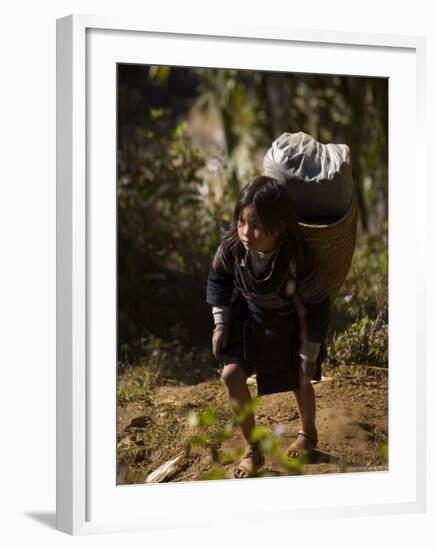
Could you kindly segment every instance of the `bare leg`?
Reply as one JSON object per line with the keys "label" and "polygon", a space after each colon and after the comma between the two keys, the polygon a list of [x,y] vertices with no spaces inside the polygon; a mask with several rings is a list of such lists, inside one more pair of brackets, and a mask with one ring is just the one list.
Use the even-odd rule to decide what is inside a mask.
{"label": "bare leg", "polygon": [[311,436],[316,433],[316,429],[315,420],[316,416],[315,395],[313,387],[309,379],[302,376],[300,384],[300,389],[295,391],[294,393],[301,419],[301,430]]}
{"label": "bare leg", "polygon": [[[228,398],[237,401],[240,408],[244,406],[244,404],[250,401],[251,399],[250,393],[246,381],[246,375],[239,365],[235,364],[228,364],[223,368],[222,379],[227,391]],[[243,436],[247,444],[251,446],[250,439],[250,434],[255,425],[254,414],[249,414],[240,425]]]}
{"label": "bare leg", "polygon": [[298,452],[306,450],[310,453],[313,449],[317,440],[316,419],[315,392],[309,378],[300,369],[300,388],[293,393],[295,397],[301,420],[301,424],[300,431],[307,435],[308,438],[301,434],[298,435],[296,440],[290,449]]}
{"label": "bare leg", "polygon": [[[264,463],[264,459],[257,444],[250,441],[250,436],[255,424],[254,414],[248,414],[239,426],[241,430],[247,446],[247,452],[238,465],[235,470],[234,477],[239,478],[248,477],[256,472],[257,469]],[[247,386],[245,372],[236,364],[229,364],[224,367],[222,378],[227,390],[228,398],[236,401],[241,409],[245,404],[251,400],[250,392]]]}

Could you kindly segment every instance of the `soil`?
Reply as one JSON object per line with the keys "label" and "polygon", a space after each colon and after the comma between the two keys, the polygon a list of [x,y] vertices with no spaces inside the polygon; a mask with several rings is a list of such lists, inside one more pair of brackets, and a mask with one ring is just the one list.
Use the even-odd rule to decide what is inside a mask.
{"label": "soil", "polygon": [[[145,483],[148,476],[167,461],[179,456],[175,471],[163,481],[191,481],[200,479],[213,467],[210,448],[193,448],[187,443],[196,430],[187,423],[187,413],[191,410],[202,413],[212,406],[218,411],[220,420],[224,422],[231,417],[225,391],[218,378],[190,385],[177,384],[156,386],[150,400],[119,405],[117,417],[118,451],[117,484]],[[388,441],[388,375],[386,370],[367,368],[359,376],[353,372],[328,374],[320,382],[314,383],[317,410],[318,446],[309,463],[302,465],[301,474],[319,474],[347,472],[388,470],[388,466],[380,447]],[[281,443],[285,448],[293,442],[300,425],[296,406],[291,393],[279,393],[262,397],[255,414],[257,423],[275,433],[280,433]],[[221,450],[226,453],[244,448],[242,436],[237,431],[231,439],[222,443]],[[267,459],[263,469],[266,475],[282,475],[286,473],[281,466]],[[224,466],[224,478],[233,478],[235,464]],[[256,381],[253,377],[248,383],[252,396],[256,396]]]}

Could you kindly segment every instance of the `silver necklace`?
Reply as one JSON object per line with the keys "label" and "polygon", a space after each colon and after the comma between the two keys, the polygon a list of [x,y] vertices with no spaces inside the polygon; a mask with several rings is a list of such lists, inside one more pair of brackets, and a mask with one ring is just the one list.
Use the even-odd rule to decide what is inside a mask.
{"label": "silver necklace", "polygon": [[258,283],[266,282],[272,276],[276,263],[277,258],[280,246],[278,246],[273,256],[270,270],[267,276],[263,278],[257,279],[253,274],[250,265],[252,262],[248,263],[248,259],[250,259],[249,250],[246,250],[243,267],[247,267],[247,273],[253,282]]}

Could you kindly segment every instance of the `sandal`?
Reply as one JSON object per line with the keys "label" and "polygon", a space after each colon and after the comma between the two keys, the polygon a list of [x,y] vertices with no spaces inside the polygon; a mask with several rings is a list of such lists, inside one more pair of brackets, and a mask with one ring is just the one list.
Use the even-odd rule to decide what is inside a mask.
{"label": "sandal", "polygon": [[238,479],[245,478],[253,477],[257,472],[265,463],[265,458],[258,449],[248,448],[245,454],[241,459],[238,465],[235,469],[234,474],[234,478]]}
{"label": "sandal", "polygon": [[305,457],[309,459],[312,455],[318,443],[317,433],[313,436],[314,435],[309,435],[301,430],[297,432],[297,436],[302,435],[307,441],[307,443],[303,445],[297,443],[297,439],[292,445],[290,445],[287,451],[288,456],[292,458],[298,458]]}

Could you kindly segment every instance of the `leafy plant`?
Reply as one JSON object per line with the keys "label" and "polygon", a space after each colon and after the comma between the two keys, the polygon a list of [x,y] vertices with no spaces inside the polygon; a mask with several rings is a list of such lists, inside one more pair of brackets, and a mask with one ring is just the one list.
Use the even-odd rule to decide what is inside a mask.
{"label": "leafy plant", "polygon": [[374,320],[364,317],[353,324],[336,338],[329,347],[328,352],[329,361],[333,364],[364,365],[371,365],[383,367],[388,367],[388,327],[380,316]]}
{"label": "leafy plant", "polygon": [[334,365],[345,364],[360,364],[388,367],[388,279],[387,236],[374,240],[362,231],[359,231],[355,250],[350,270],[345,282],[333,305],[330,330],[328,341],[328,361]]}
{"label": "leafy plant", "polygon": [[117,387],[117,397],[119,403],[139,401],[145,401],[147,402],[151,400],[151,376],[149,368],[143,364],[126,370],[122,374],[118,376]]}
{"label": "leafy plant", "polygon": [[[191,428],[198,431],[188,440],[192,448],[204,448],[210,452],[212,465],[211,469],[202,475],[201,479],[224,479],[224,467],[230,464],[237,464],[244,454],[244,448],[224,452],[221,448],[221,444],[231,439],[245,418],[254,412],[259,403],[259,399],[255,398],[246,403],[242,407],[235,401],[230,401],[234,414],[224,425],[220,425],[220,414],[213,407],[202,413],[190,411],[187,416],[187,420]],[[261,451],[284,470],[287,475],[302,475],[302,466],[307,461],[304,454],[297,458],[289,457],[281,442],[280,436],[276,435],[263,426],[259,425],[252,430],[250,438],[252,443],[257,443]],[[253,477],[263,477],[271,475],[278,475],[278,473],[266,470],[255,473]]]}

